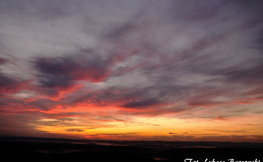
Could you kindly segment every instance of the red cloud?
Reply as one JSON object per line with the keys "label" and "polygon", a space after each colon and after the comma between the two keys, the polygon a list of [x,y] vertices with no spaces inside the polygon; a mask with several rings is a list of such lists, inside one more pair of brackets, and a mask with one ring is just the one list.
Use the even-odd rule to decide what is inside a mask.
{"label": "red cloud", "polygon": [[33,81],[31,80],[23,81],[19,81],[15,79],[8,77],[2,74],[0,74],[0,93],[16,93],[22,90],[23,89],[30,89],[30,85],[29,84]]}

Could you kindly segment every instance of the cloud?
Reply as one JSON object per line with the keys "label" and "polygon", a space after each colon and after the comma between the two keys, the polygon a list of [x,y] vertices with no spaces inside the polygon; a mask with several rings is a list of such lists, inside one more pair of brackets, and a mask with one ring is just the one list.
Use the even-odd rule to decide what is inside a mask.
{"label": "cloud", "polygon": [[77,55],[58,57],[51,57],[47,58],[39,57],[34,60],[34,65],[36,68],[38,73],[36,74],[39,84],[40,82],[40,87],[43,87],[43,91],[50,96],[57,96],[60,91],[70,91],[74,90],[76,86],[79,87],[80,85],[77,81],[85,81],[93,83],[105,81],[110,75],[109,62],[97,55],[89,52],[88,53]]}
{"label": "cloud", "polygon": [[[43,75],[43,79],[44,80],[40,80],[44,87],[51,87],[60,87],[58,86],[65,87],[70,86],[72,83],[69,81],[80,80],[86,80],[90,82],[99,82],[103,81],[108,78],[109,73],[107,67],[110,63],[94,54],[87,53],[86,56],[75,55],[73,56],[67,56],[55,58],[37,58],[35,62],[35,66],[40,73],[41,71],[40,78],[41,79],[41,73]],[[64,84],[63,82],[64,79]]]}
{"label": "cloud", "polygon": [[29,85],[31,81],[31,80],[26,81],[13,78],[14,77],[10,77],[2,73],[0,73],[0,93],[16,93],[22,90],[22,89],[26,89],[30,87],[30,85]]}
{"label": "cloud", "polygon": [[[251,87],[258,88],[260,82],[261,64],[260,66],[261,55],[254,54],[250,56],[246,55],[246,51],[239,54],[239,59],[237,59],[238,47],[241,36],[247,42],[252,41],[240,35],[241,27],[248,21],[252,22],[254,13],[247,11],[240,15],[247,15],[246,20],[239,15],[238,6],[233,7],[234,12],[226,10],[233,4],[225,1],[209,3],[201,1],[194,6],[181,2],[175,2],[167,1],[163,3],[157,1],[148,4],[148,9],[144,11],[144,4],[138,10],[142,14],[135,14],[135,8],[132,9],[130,14],[123,16],[112,14],[121,18],[111,23],[104,21],[105,29],[100,31],[98,39],[101,43],[99,48],[88,49],[77,48],[60,56],[49,57],[37,56],[33,62],[37,71],[36,76],[41,88],[38,90],[52,97],[60,96],[63,91],[69,95],[64,98],[68,104],[90,103],[99,106],[113,105],[126,108],[142,110],[148,108],[159,106],[165,106],[175,104],[183,100],[183,105],[165,111],[160,107],[158,112],[178,112],[192,109],[189,107],[208,106],[212,107],[229,103],[229,100],[217,100],[217,98],[234,95],[236,99],[243,98],[238,87],[232,86],[233,83],[248,84],[252,83]],[[78,93],[74,87],[84,82],[95,83],[104,82],[106,86],[102,89],[84,93]],[[248,26],[246,33],[249,34],[253,32],[255,27],[260,25],[260,20],[256,25]],[[131,90],[140,79],[140,89]],[[101,17],[97,15],[98,19],[95,23],[101,24]],[[58,11],[66,15],[63,6]],[[139,77],[133,80],[128,77],[132,75]],[[240,65],[245,63],[250,66],[242,68]],[[44,6],[38,10],[46,10]],[[229,21],[225,21],[225,17],[229,17]],[[129,80],[130,87],[126,86]],[[229,52],[230,48],[235,52]],[[83,89],[88,88],[82,85]],[[220,25],[222,28],[215,27]]]}
{"label": "cloud", "polygon": [[226,119],[222,116],[216,116],[216,119],[220,120],[224,120]]}
{"label": "cloud", "polygon": [[2,65],[8,62],[8,60],[4,58],[0,58],[0,65]]}
{"label": "cloud", "polygon": [[68,129],[65,131],[70,132],[81,132],[85,130],[80,129]]}
{"label": "cloud", "polygon": [[56,107],[58,103],[56,103],[53,101],[49,99],[36,99],[31,101],[29,100],[19,98],[6,95],[2,95],[0,99],[0,104],[1,106],[0,111],[5,114],[25,114],[32,115],[41,114],[41,111],[48,111]]}
{"label": "cloud", "polygon": [[124,107],[133,108],[147,107],[150,106],[158,105],[158,100],[156,99],[144,99],[146,100],[138,101],[131,101],[124,105]]}
{"label": "cloud", "polygon": [[225,76],[228,81],[234,82],[238,82],[248,84],[261,84],[262,80],[262,75],[261,75],[263,71],[263,67],[261,63],[260,63],[263,58],[263,57],[259,57],[260,61],[257,61],[255,60],[254,66],[251,67],[241,68],[236,67],[222,70],[221,74],[222,73]]}

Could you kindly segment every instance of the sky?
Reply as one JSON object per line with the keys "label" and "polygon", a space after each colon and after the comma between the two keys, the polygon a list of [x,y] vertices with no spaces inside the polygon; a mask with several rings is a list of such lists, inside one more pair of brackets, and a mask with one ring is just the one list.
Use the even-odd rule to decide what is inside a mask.
{"label": "sky", "polygon": [[256,0],[175,0],[134,0],[130,1],[120,0],[44,0],[0,0],[0,136],[20,136],[85,139],[120,140],[206,141],[255,142],[263,142],[263,11],[261,7],[263,2]]}

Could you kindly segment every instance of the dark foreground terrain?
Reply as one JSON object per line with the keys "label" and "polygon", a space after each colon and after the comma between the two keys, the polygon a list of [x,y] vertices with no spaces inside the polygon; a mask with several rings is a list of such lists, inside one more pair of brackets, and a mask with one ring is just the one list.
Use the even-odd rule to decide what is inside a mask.
{"label": "dark foreground terrain", "polygon": [[7,158],[5,161],[15,160],[16,161],[20,160],[35,161],[46,160],[50,162],[53,161],[65,161],[63,160],[88,162],[92,161],[96,162],[99,161],[110,161],[114,162],[118,161],[125,162],[154,161],[193,162],[217,162],[243,162],[248,161],[259,162],[263,162],[263,144],[255,143],[241,143],[219,142],[175,142],[153,141],[102,141],[80,140],[52,139],[43,138],[7,137],[0,137],[1,155],[2,159]]}

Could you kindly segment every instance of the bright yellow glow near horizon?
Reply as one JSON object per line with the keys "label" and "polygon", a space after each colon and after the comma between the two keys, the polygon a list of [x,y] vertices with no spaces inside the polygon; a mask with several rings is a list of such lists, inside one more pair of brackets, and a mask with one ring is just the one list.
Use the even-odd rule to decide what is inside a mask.
{"label": "bright yellow glow near horizon", "polygon": [[[200,119],[182,119],[167,117],[134,117],[127,122],[111,121],[105,122],[104,121],[102,125],[99,121],[94,122],[94,127],[92,127],[85,125],[85,121],[80,117],[76,118],[72,121],[68,121],[68,126],[64,124],[52,125],[35,125],[35,129],[40,131],[44,131],[50,133],[59,134],[64,135],[62,134],[81,136],[85,136],[102,134],[115,135],[123,135],[127,134],[129,135],[141,137],[145,136],[149,137],[160,136],[192,136],[197,137],[208,136],[212,136],[245,135],[261,135],[263,131],[263,128],[255,129],[256,124],[262,124],[261,120],[263,115],[251,116],[238,117],[226,120]],[[43,119],[40,121],[59,122],[55,119]],[[80,124],[72,126],[69,125],[74,123]],[[250,124],[244,124],[246,123],[252,123]]]}

